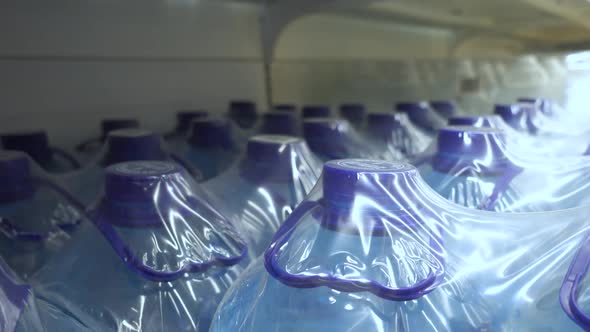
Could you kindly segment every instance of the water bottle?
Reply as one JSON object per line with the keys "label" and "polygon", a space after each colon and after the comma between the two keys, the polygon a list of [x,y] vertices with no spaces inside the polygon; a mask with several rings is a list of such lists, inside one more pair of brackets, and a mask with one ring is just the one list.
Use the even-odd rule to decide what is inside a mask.
{"label": "water bottle", "polygon": [[98,137],[88,139],[76,145],[75,149],[78,153],[78,157],[85,163],[91,160],[100,150],[107,138],[109,133],[116,130],[132,128],[139,128],[139,122],[137,119],[129,118],[120,118],[118,119],[105,119],[101,121],[101,135]]}
{"label": "water bottle", "polygon": [[164,135],[164,137],[171,145],[175,145],[180,141],[184,140],[190,130],[191,122],[192,120],[205,118],[208,116],[208,112],[203,110],[184,110],[182,111],[178,111],[176,115],[176,125],[175,129],[171,132]]}
{"label": "water bottle", "polygon": [[420,165],[420,172],[427,183],[442,196],[455,203],[471,208],[501,211],[509,211],[517,204],[521,196],[511,184],[512,180],[521,173],[522,169],[512,163],[507,153],[506,136],[502,131],[491,128],[485,128],[454,126],[450,126],[439,130],[435,154],[426,162]]}
{"label": "water bottle", "polygon": [[294,112],[282,111],[276,111],[272,112],[268,112],[263,114],[262,118],[262,122],[260,130],[261,134],[277,135],[296,136],[300,135],[299,134],[298,124],[296,116]]}
{"label": "water bottle", "polygon": [[144,160],[165,161],[174,161],[183,167],[194,177],[201,181],[202,175],[198,169],[183,158],[165,148],[159,135],[149,131],[141,129],[123,129],[114,131],[109,134],[102,150],[89,165],[80,171],[73,174],[68,175],[65,179],[71,191],[87,206],[94,202],[98,195],[104,179],[104,169],[109,166],[118,163],[129,161],[140,161]]}
{"label": "water bottle", "polygon": [[48,300],[50,306],[42,308],[45,326],[51,331],[70,331],[76,325],[81,325],[92,331],[119,331],[126,330],[159,331],[207,331],[214,311],[222,296],[247,262],[247,248],[231,223],[209,201],[208,194],[201,189],[184,170],[174,163],[158,161],[140,161],[116,164],[108,167],[101,199],[88,213],[93,223],[85,223],[76,238],[69,243],[58,259],[53,259],[33,279],[38,296]]}
{"label": "water bottle", "polygon": [[53,173],[65,173],[80,168],[80,164],[75,158],[65,151],[56,147],[50,146],[48,136],[45,131],[30,131],[32,132],[8,133],[0,135],[1,146],[6,150],[16,150],[25,152],[37,163],[47,171]]}
{"label": "water bottle", "polygon": [[256,123],[258,117],[256,104],[254,102],[245,100],[230,101],[229,111],[228,115],[231,120],[238,125],[239,128],[243,130],[248,130],[253,128]]}
{"label": "water bottle", "polygon": [[259,135],[249,139],[245,155],[240,158],[234,167],[213,180],[205,183],[204,187],[217,195],[221,202],[225,202],[228,210],[227,215],[236,220],[236,225],[245,236],[249,243],[250,254],[257,258],[266,249],[273,235],[285,219],[292,211],[305,197],[315,185],[321,171],[321,163],[311,152],[303,140],[295,137],[270,135]]}
{"label": "water bottle", "polygon": [[21,278],[26,279],[37,270],[67,242],[82,222],[84,207],[58,184],[41,170],[24,153],[16,151],[0,151],[0,220],[0,255],[6,262]]}
{"label": "water bottle", "polygon": [[445,254],[444,243],[446,221],[429,209],[434,206],[424,199],[424,193],[432,195],[420,178],[416,169],[408,164],[369,160],[348,159],[332,161],[325,164],[321,184],[294,211],[276,233],[263,258],[249,267],[226,295],[215,315],[211,331],[451,331],[483,331],[494,330],[494,305],[486,302],[476,284],[462,273],[455,256]]}
{"label": "water bottle", "polygon": [[323,105],[305,105],[302,109],[302,118],[304,119],[321,118],[327,118],[331,117],[331,111],[329,106]]}
{"label": "water bottle", "polygon": [[379,150],[361,137],[351,126],[348,121],[342,119],[324,118],[316,118],[303,121],[303,134],[305,139],[311,150],[315,153],[324,161],[335,159],[357,157],[376,158],[374,159],[385,158]]}
{"label": "water bottle", "polygon": [[358,129],[362,128],[364,123],[365,118],[367,113],[365,106],[363,104],[349,103],[347,104],[342,104],[339,109],[340,117],[347,120],[354,127]]}
{"label": "water bottle", "polygon": [[382,154],[389,154],[389,159],[396,160],[404,160],[409,153],[414,150],[410,136],[408,132],[397,119],[395,114],[389,113],[372,113],[367,115],[367,121],[366,134],[371,141],[374,142],[374,146],[380,147],[384,150]]}
{"label": "water bottle", "polygon": [[236,139],[233,134],[233,129],[227,121],[215,119],[196,119],[191,124],[191,130],[186,141],[175,150],[181,156],[201,172],[201,181],[206,181],[218,175],[230,167],[239,153],[240,149]]}

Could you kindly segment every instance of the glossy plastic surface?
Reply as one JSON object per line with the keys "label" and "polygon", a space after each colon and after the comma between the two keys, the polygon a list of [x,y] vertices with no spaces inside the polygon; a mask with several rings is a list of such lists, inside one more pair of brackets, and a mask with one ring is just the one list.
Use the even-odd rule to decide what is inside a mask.
{"label": "glossy plastic surface", "polygon": [[111,132],[101,150],[89,164],[77,172],[70,174],[64,177],[64,181],[72,193],[87,206],[93,203],[97,198],[104,180],[105,173],[104,169],[109,166],[118,163],[130,161],[152,160],[163,161],[173,161],[187,169],[191,175],[197,179],[201,179],[202,173],[182,157],[168,149],[161,139],[160,136],[152,132],[140,129],[123,129]]}
{"label": "glossy plastic surface", "polygon": [[108,167],[103,193],[97,205],[89,213],[92,222],[84,223],[77,237],[67,245],[60,257],[49,262],[32,280],[39,296],[46,299],[47,305],[43,307],[44,324],[52,331],[76,331],[78,326],[94,331],[207,331],[212,314],[223,294],[247,262],[247,247],[232,225],[210,202],[207,195],[182,168],[173,163],[156,161],[141,161],[116,164]]}
{"label": "glossy plastic surface", "polygon": [[347,120],[328,118],[317,118],[303,121],[303,135],[311,150],[315,153],[324,161],[335,159],[348,158],[356,157],[361,158],[387,159],[392,158],[388,151],[373,145],[354,129]]}
{"label": "glossy plastic surface", "polygon": [[429,134],[433,134],[440,128],[446,124],[444,117],[429,107],[428,103],[422,102],[400,102],[395,105],[395,110],[401,113],[405,113],[413,124]]}
{"label": "glossy plastic surface", "polygon": [[239,128],[246,130],[253,128],[258,118],[258,113],[256,103],[252,101],[244,100],[238,100],[230,102],[228,113],[228,116],[233,122],[237,124]]}
{"label": "glossy plastic surface", "polygon": [[232,126],[229,122],[222,120],[209,118],[194,120],[191,123],[191,129],[187,138],[173,147],[173,151],[186,160],[194,167],[198,169],[202,175],[200,181],[205,181],[217,176],[231,166],[239,153],[240,149],[239,140],[235,133],[236,127]]}
{"label": "glossy plastic surface", "polygon": [[305,197],[315,185],[321,171],[321,163],[309,149],[302,139],[288,136],[262,135],[251,138],[248,142],[246,152],[231,169],[211,181],[204,183],[204,187],[216,195],[220,202],[226,207],[227,215],[235,222],[236,226],[248,240],[251,255],[257,257],[266,249],[273,235],[285,219]]}
{"label": "glossy plastic surface", "polygon": [[[226,295],[215,316],[211,331],[478,331],[575,331],[580,330],[561,307],[560,294],[568,269],[590,227],[587,215],[590,207],[538,214],[506,214],[467,209],[443,199],[424,182],[416,169],[409,164],[355,159],[331,161],[325,165],[320,183],[279,228],[263,258],[251,265]],[[581,286],[579,301],[581,310],[588,312],[585,287]]]}
{"label": "glossy plastic surface", "polygon": [[64,186],[55,178],[46,173],[25,154],[17,151],[0,151],[0,218],[0,255],[6,262],[20,277],[25,279],[35,272],[51,257],[57,253],[60,249],[75,233],[83,219],[83,206],[74,197],[64,190]]}
{"label": "glossy plastic surface", "polygon": [[16,331],[23,332],[41,332],[46,331],[42,324],[39,316],[31,287],[20,280],[10,269],[0,257],[0,331],[7,332],[12,332]]}
{"label": "glossy plastic surface", "polygon": [[586,157],[556,158],[547,158],[541,153],[537,154],[532,146],[503,130],[484,126],[488,122],[493,124],[493,118],[455,118],[451,121],[467,122],[473,120],[484,127],[452,126],[441,129],[438,134],[435,147],[430,155],[415,161],[425,181],[442,196],[453,202],[470,208],[508,212],[521,212],[544,211],[570,208],[590,203],[590,185],[587,174],[590,170],[590,159]]}

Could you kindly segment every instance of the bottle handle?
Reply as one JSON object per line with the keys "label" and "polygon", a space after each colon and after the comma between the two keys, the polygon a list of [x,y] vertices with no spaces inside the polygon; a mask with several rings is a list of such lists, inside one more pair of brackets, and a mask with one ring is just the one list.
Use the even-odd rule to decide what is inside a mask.
{"label": "bottle handle", "polygon": [[55,147],[50,147],[51,150],[53,154],[58,156],[66,160],[73,168],[78,169],[81,167],[81,164],[71,155],[67,152],[59,148]]}
{"label": "bottle handle", "polygon": [[577,300],[580,290],[580,285],[584,278],[590,266],[590,232],[588,232],[583,239],[580,246],[577,251],[569,268],[560,289],[560,303],[563,310],[574,322],[586,331],[590,330],[590,316],[583,312],[583,311],[579,306]]}
{"label": "bottle handle", "polygon": [[[225,267],[230,267],[238,264],[247,256],[247,247],[241,238],[238,237],[240,252],[238,256],[226,257],[216,256],[210,260],[198,263],[192,263],[186,264],[174,271],[163,271],[144,265],[143,260],[137,257],[127,243],[119,236],[117,231],[110,223],[99,216],[95,216],[93,219],[97,227],[115,251],[118,256],[124,261],[129,268],[148,280],[159,282],[166,282],[173,281],[185,274],[190,273],[197,273],[204,272],[211,268],[216,266]],[[208,206],[208,204],[196,199],[191,201],[194,204],[203,204]],[[232,224],[226,224],[226,227],[233,228]]]}
{"label": "bottle handle", "polygon": [[274,236],[271,244],[264,254],[264,264],[267,271],[270,275],[284,284],[291,287],[302,288],[313,288],[324,286],[340,291],[352,293],[357,292],[370,292],[377,296],[387,300],[396,301],[408,301],[417,299],[429,293],[443,282],[445,274],[445,261],[442,255],[442,242],[432,237],[430,240],[430,247],[441,264],[440,267],[431,270],[426,278],[409,287],[397,288],[393,288],[385,286],[373,281],[359,281],[342,279],[332,275],[298,276],[290,273],[281,267],[278,262],[280,254],[279,251],[286,243],[294,231],[296,225],[301,218],[312,210],[321,204],[315,201],[306,201],[301,204],[287,219],[279,229]]}

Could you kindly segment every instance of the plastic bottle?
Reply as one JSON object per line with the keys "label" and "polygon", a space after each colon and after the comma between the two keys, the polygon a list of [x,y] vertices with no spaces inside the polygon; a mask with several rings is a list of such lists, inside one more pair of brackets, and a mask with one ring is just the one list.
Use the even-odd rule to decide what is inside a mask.
{"label": "plastic bottle", "polygon": [[257,106],[253,101],[241,100],[230,101],[229,111],[228,115],[231,120],[238,125],[238,127],[244,130],[252,129],[256,123],[258,117]]}
{"label": "plastic bottle", "polygon": [[53,173],[65,173],[80,168],[80,163],[71,155],[62,149],[50,146],[48,136],[45,131],[30,131],[32,132],[9,133],[0,135],[1,146],[6,150],[17,150],[27,153],[37,163],[47,171]]}
{"label": "plastic bottle", "polygon": [[224,292],[231,284],[247,261],[247,248],[231,224],[210,202],[206,193],[177,164],[157,161],[138,161],[109,166],[105,180],[104,194],[89,214],[93,223],[85,223],[76,238],[70,242],[58,259],[51,260],[34,278],[38,296],[49,300],[51,305],[43,309],[44,324],[51,331],[75,331],[75,326],[81,325],[92,331],[116,331],[137,329],[144,331],[207,331],[213,313]]}
{"label": "plastic bottle", "polygon": [[21,278],[26,279],[36,271],[70,239],[70,235],[78,228],[83,219],[83,213],[84,207],[55,181],[46,174],[27,157],[24,153],[15,151],[0,151],[0,220],[0,255],[5,259],[7,263]]}
{"label": "plastic bottle", "polygon": [[247,239],[249,243],[250,254],[257,258],[266,249],[273,235],[285,219],[314,187],[321,171],[321,163],[311,152],[302,139],[288,136],[260,135],[249,139],[246,152],[231,169],[211,181],[205,183],[204,187],[217,195],[220,201],[225,203],[228,210],[227,214],[237,221],[237,226]]}
{"label": "plastic bottle", "polygon": [[294,112],[282,111],[276,111],[262,114],[262,122],[260,130],[262,134],[294,136],[298,136],[300,131],[298,128],[297,118]]}
{"label": "plastic bottle", "polygon": [[355,103],[351,103],[345,104],[340,105],[339,112],[341,117],[349,121],[355,128],[359,129],[363,127],[366,115],[367,115],[367,111],[364,105]]}
{"label": "plastic bottle", "polygon": [[302,108],[302,117],[305,121],[307,119],[318,118],[327,118],[331,117],[331,111],[329,106],[323,105],[307,105]]}

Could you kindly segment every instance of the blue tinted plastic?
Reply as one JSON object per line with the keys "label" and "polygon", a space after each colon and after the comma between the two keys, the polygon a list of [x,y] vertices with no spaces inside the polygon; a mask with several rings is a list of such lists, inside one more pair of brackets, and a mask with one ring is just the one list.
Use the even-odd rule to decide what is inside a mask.
{"label": "blue tinted plastic", "polygon": [[1,151],[0,156],[0,178],[2,185],[0,189],[0,254],[11,268],[22,278],[27,278],[37,270],[69,240],[71,234],[77,229],[83,218],[83,206],[67,192],[53,179],[42,171],[24,153],[13,151]]}
{"label": "blue tinted plastic", "polygon": [[31,287],[18,279],[0,257],[0,330],[4,332],[12,332],[16,331],[23,332],[41,332],[46,330],[42,324],[38,313]]}
{"label": "blue tinted plastic", "polygon": [[189,175],[175,164],[155,161],[148,161],[116,164],[107,169],[104,193],[99,203],[90,213],[92,223],[85,223],[76,238],[70,242],[58,259],[51,260],[34,278],[38,293],[49,304],[40,310],[50,310],[51,314],[41,312],[52,331],[74,330],[72,326],[81,325],[92,331],[140,330],[145,331],[207,331],[212,314],[223,294],[247,262],[247,250],[245,244],[228,220],[211,205],[207,195],[192,179]]}
{"label": "blue tinted plastic", "polygon": [[233,167],[214,180],[205,183],[204,187],[214,193],[220,201],[225,203],[227,215],[236,222],[236,226],[247,239],[250,245],[250,253],[255,257],[259,256],[267,247],[273,235],[285,219],[305,197],[315,185],[321,171],[321,163],[310,151],[306,144],[299,138],[284,136],[260,135],[249,139],[246,152]]}
{"label": "blue tinted plastic", "polygon": [[280,111],[282,112],[276,111],[274,112],[267,112],[262,115],[262,121],[260,131],[261,134],[278,135],[297,136],[300,134],[299,125],[295,112]]}
{"label": "blue tinted plastic", "polygon": [[331,116],[331,111],[329,106],[323,105],[305,105],[302,109],[302,118],[306,119],[319,118],[327,118]]}
{"label": "blue tinted plastic", "polygon": [[186,140],[176,146],[174,150],[194,167],[200,170],[202,176],[200,181],[205,181],[211,179],[230,167],[239,153],[240,149],[238,141],[233,132],[234,128],[226,121],[214,119],[201,119],[195,120],[191,123],[191,130]]}
{"label": "blue tinted plastic", "polygon": [[45,170],[52,173],[65,173],[79,168],[80,164],[75,158],[65,151],[59,148],[53,147],[49,145],[49,139],[46,131],[29,132],[5,134],[0,135],[1,146],[6,150],[18,150],[26,153]]}
{"label": "blue tinted plastic", "polygon": [[364,121],[367,114],[367,110],[363,104],[356,104],[353,103],[349,104],[344,104],[340,105],[339,112],[341,117],[349,121],[354,127],[359,128],[363,127]]}
{"label": "blue tinted plastic", "polygon": [[91,138],[81,143],[76,146],[76,150],[83,153],[88,154],[93,154],[99,151],[101,146],[107,138],[109,133],[116,130],[134,128],[139,128],[139,121],[136,119],[130,119],[106,119],[101,122],[101,133],[100,137],[95,138]]}
{"label": "blue tinted plastic", "polygon": [[430,101],[429,104],[432,109],[439,115],[447,119],[457,115],[457,106],[454,102],[450,101],[447,101],[441,100],[439,101]]}
{"label": "blue tinted plastic", "polygon": [[235,101],[231,101],[229,106],[228,117],[242,129],[249,129],[253,128],[257,121],[258,115],[256,104],[252,101],[243,100]]}
{"label": "blue tinted plastic", "polygon": [[427,157],[414,161],[426,182],[442,196],[456,203],[470,208],[508,212],[523,212],[555,210],[576,207],[590,202],[590,185],[587,174],[590,169],[590,160],[584,157],[566,158],[548,158],[542,155],[536,156],[532,147],[498,129],[486,127],[481,128],[460,126],[450,126],[439,130],[435,151],[428,152]]}
{"label": "blue tinted plastic", "polygon": [[324,161],[335,159],[359,157],[367,158],[384,159],[390,158],[390,155],[376,146],[373,146],[356,131],[352,127],[348,121],[341,119],[320,118],[318,119],[305,120],[303,123],[303,134],[305,139],[311,150],[319,156]]}
{"label": "blue tinted plastic", "polygon": [[509,331],[575,331],[579,329],[561,308],[559,292],[573,258],[590,225],[586,217],[590,207],[539,214],[508,214],[471,210],[444,200],[423,181],[415,168],[406,164],[361,160],[328,161],[318,185],[277,231],[263,259],[250,266],[226,295],[215,315],[211,331]]}
{"label": "blue tinted plastic", "polygon": [[87,206],[94,203],[100,191],[104,177],[104,168],[117,163],[132,161],[148,160],[169,161],[173,161],[185,168],[194,177],[199,180],[202,178],[202,173],[181,156],[168,150],[158,135],[149,131],[138,129],[124,129],[111,132],[100,153],[99,152],[92,162],[78,172],[69,175],[63,179],[72,193]]}

